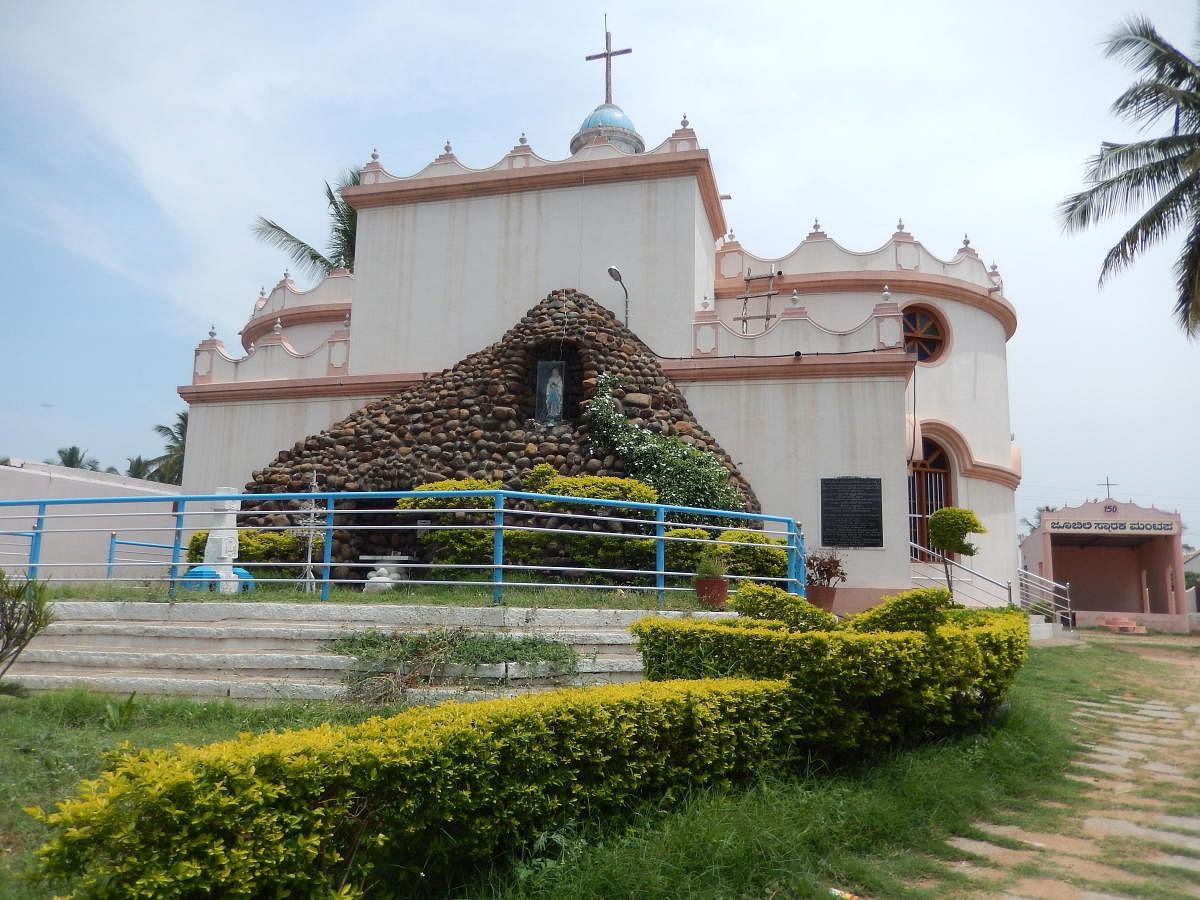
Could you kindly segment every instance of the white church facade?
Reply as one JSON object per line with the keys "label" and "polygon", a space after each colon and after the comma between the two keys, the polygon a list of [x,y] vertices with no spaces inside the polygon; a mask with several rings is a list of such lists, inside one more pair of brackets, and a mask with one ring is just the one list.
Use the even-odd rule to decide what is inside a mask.
{"label": "white church facade", "polygon": [[[972,566],[1002,583],[1016,578],[1015,490],[1020,479],[1019,453],[1011,441],[1005,345],[1016,329],[1016,316],[996,267],[988,268],[966,242],[947,259],[933,255],[900,224],[879,248],[864,253],[843,248],[815,225],[790,254],[774,259],[757,256],[735,239],[726,221],[712,161],[687,121],[650,150],[619,107],[607,102],[587,117],[562,160],[542,158],[522,139],[489,169],[469,169],[449,147],[422,170],[403,177],[388,172],[374,153],[344,197],[358,214],[354,272],[336,269],[308,292],[286,277],[258,298],[234,353],[212,334],[196,348],[192,383],[179,389],[191,411],[183,489],[203,493],[219,485],[242,485],[280,449],[321,430],[365,403],[411,385],[499,339],[527,310],[554,289],[576,288],[613,310],[655,352],[702,425],[723,445],[752,484],[766,512],[791,515],[803,524],[808,547],[835,546],[847,560],[846,601],[858,609],[912,583],[912,543],[924,543],[924,517],[943,504],[971,507],[987,528]],[[617,266],[630,301],[608,273]],[[857,518],[847,522],[842,503],[855,507]]]}

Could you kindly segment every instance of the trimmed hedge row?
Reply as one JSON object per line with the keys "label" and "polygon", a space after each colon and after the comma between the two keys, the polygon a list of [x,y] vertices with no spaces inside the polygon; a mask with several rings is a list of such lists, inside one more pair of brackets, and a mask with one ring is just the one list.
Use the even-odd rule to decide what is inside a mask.
{"label": "trimmed hedge row", "polygon": [[789,688],[781,681],[712,680],[565,690],[549,694],[418,709],[351,727],[332,727],[250,736],[202,747],[139,751],[117,758],[100,779],[82,783],[80,797],[59,804],[57,812],[29,811],[57,832],[39,852],[43,875],[75,878],[74,897],[285,896],[359,897],[409,896],[466,877],[479,866],[568,821],[624,814],[647,798],[673,799],[697,785],[726,785],[788,756],[795,737]]}
{"label": "trimmed hedge row", "polygon": [[766,622],[767,627],[739,627],[681,619],[644,618],[632,626],[643,656],[645,676],[653,681],[715,677],[786,678],[793,688],[793,720],[806,745],[824,751],[859,752],[938,735],[979,722],[1001,701],[1027,657],[1028,623],[1023,614],[1001,611],[976,614],[961,624],[942,625],[929,632],[910,631],[863,633],[847,630],[799,632],[781,629],[777,623]]}

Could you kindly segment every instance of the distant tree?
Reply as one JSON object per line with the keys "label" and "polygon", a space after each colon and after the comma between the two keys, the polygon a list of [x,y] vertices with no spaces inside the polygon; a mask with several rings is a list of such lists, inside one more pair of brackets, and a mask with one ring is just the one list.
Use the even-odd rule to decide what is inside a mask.
{"label": "distant tree", "polygon": [[1200,572],[1195,572],[1187,571],[1184,574],[1186,588],[1196,587],[1200,591]]}
{"label": "distant tree", "polygon": [[153,468],[151,475],[152,479],[165,483],[180,484],[182,479],[184,455],[185,454],[189,411],[185,410],[176,414],[176,422],[172,425],[154,425],[154,431],[166,441],[163,454],[151,461]]}
{"label": "distant tree", "polygon": [[1182,226],[1185,234],[1183,249],[1175,264],[1178,293],[1175,302],[1175,316],[1181,328],[1191,339],[1200,334],[1200,64],[1164,40],[1145,17],[1131,18],[1105,41],[1105,56],[1123,58],[1140,77],[1113,102],[1112,112],[1146,130],[1168,113],[1174,122],[1168,134],[1128,143],[1102,142],[1099,153],[1088,160],[1085,172],[1086,189],[1065,199],[1059,209],[1065,231],[1081,231],[1120,211],[1133,209],[1141,215],[1104,257],[1099,283],[1131,264],[1134,259]]}
{"label": "distant tree", "polygon": [[954,554],[970,557],[974,556],[979,548],[967,540],[968,535],[986,533],[986,529],[972,510],[958,507],[943,507],[928,516],[928,545],[942,554],[948,591],[953,595],[953,589],[949,555]]}
{"label": "distant tree", "polygon": [[1029,529],[1030,533],[1040,528],[1044,513],[1053,511],[1054,507],[1047,505],[1037,507],[1033,520],[1024,517],[1020,520],[1022,525]]}
{"label": "distant tree", "polygon": [[68,468],[85,469],[93,471],[98,471],[100,467],[98,460],[87,455],[87,451],[73,445],[71,446],[57,449],[57,464]]}
{"label": "distant tree", "polygon": [[351,168],[343,172],[336,189],[325,183],[326,198],[330,219],[330,230],[327,253],[322,253],[271,220],[259,216],[253,229],[258,238],[285,251],[302,273],[312,276],[324,276],[341,263],[352,272],[354,265],[357,212],[341,198],[340,191],[360,184],[359,170]]}
{"label": "distant tree", "polygon": [[107,474],[113,474],[117,475],[121,474],[119,470],[114,466],[107,466],[103,471]]}
{"label": "distant tree", "polygon": [[124,474],[128,477],[143,479],[151,479],[154,468],[154,460],[143,459],[140,455],[126,459],[128,464]]}

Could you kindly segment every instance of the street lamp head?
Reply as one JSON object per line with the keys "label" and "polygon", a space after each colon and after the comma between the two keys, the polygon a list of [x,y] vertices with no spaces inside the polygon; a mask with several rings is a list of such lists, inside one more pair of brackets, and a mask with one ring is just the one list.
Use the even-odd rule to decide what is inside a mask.
{"label": "street lamp head", "polygon": [[608,266],[607,271],[611,278],[618,283],[622,283],[622,276],[620,270],[615,266]]}

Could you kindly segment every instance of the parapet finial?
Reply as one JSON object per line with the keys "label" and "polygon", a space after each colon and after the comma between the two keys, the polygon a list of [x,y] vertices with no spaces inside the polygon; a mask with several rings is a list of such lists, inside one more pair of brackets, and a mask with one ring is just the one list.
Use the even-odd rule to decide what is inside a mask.
{"label": "parapet finial", "polygon": [[377,148],[373,148],[370,157],[373,162],[378,162],[379,158],[379,153]]}
{"label": "parapet finial", "polygon": [[215,323],[210,325],[210,329],[208,335],[209,339],[215,339],[216,337]]}
{"label": "parapet finial", "polygon": [[444,145],[443,149],[445,154],[449,154],[452,152],[452,148],[451,143],[449,139],[447,139]]}
{"label": "parapet finial", "polygon": [[681,124],[680,122],[682,128],[688,128],[690,124],[686,113],[684,113],[681,119]]}
{"label": "parapet finial", "polygon": [[277,335],[282,334],[283,328],[281,320],[278,316],[273,326],[273,332]]}
{"label": "parapet finial", "polygon": [[905,232],[905,225],[902,218],[899,218],[897,224],[896,228],[897,232]]}
{"label": "parapet finial", "polygon": [[964,233],[962,248],[970,248],[970,240],[968,234]]}
{"label": "parapet finial", "polygon": [[528,143],[526,133],[522,132],[517,142],[521,145],[525,145]]}
{"label": "parapet finial", "polygon": [[889,286],[888,284],[884,284],[882,291],[881,298],[884,303],[890,302],[891,296]]}

